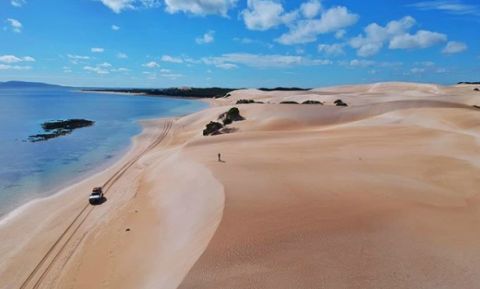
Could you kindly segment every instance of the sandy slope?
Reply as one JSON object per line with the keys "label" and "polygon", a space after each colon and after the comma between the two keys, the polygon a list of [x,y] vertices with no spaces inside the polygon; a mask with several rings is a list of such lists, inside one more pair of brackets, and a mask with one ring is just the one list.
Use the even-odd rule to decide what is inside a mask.
{"label": "sandy slope", "polygon": [[[321,88],[305,92],[262,92],[254,90],[235,91],[230,98],[213,100],[213,108],[172,121],[161,120],[147,124],[145,133],[138,138],[133,150],[117,165],[47,200],[36,203],[0,226],[0,288],[18,288],[27,279],[24,288],[89,288],[443,288],[475,288],[480,281],[480,198],[477,193],[480,182],[480,111],[471,107],[480,103],[480,93],[473,92],[471,86],[444,87],[430,84],[382,83],[369,85]],[[232,124],[238,130],[231,134],[212,137],[200,136],[204,125],[232,106],[238,99],[257,99],[267,104],[237,105],[247,120]],[[110,185],[107,202],[88,213],[82,223],[74,218],[85,205],[85,193],[93,186],[104,181],[127,164],[131,165]],[[308,99],[323,101],[325,105],[287,105],[278,103],[286,100],[303,101]],[[347,108],[335,107],[332,102],[340,98],[349,104]],[[215,161],[219,151],[226,162]],[[47,249],[60,240],[49,254]],[[39,263],[38,270],[26,279]]]}

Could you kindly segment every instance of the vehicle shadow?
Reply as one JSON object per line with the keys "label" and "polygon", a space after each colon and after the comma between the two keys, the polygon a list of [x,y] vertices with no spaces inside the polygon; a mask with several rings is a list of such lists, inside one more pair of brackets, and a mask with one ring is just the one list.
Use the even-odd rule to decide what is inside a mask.
{"label": "vehicle shadow", "polygon": [[96,206],[101,205],[107,201],[107,198],[106,197],[102,197],[100,201],[99,199],[99,201],[94,203],[90,203],[91,205]]}

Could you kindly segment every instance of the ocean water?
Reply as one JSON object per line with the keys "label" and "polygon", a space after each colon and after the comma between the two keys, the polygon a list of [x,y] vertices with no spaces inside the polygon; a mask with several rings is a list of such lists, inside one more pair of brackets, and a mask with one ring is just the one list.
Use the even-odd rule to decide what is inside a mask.
{"label": "ocean water", "polygon": [[[180,99],[131,95],[84,93],[75,90],[60,88],[29,89],[0,89],[0,217],[30,200],[50,195],[64,186],[98,169],[114,162],[121,154],[127,150],[131,142],[131,137],[141,132],[141,127],[137,121],[143,119],[182,115],[194,112],[206,108],[206,104],[200,101]],[[96,121],[94,126],[74,130],[72,134],[46,141],[33,143],[26,141],[28,136],[42,132],[41,123],[51,120],[81,118]]]}

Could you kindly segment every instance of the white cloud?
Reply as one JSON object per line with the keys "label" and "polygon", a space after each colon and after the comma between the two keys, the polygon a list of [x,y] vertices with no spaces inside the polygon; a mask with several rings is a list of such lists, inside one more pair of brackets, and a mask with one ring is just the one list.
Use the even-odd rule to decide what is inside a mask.
{"label": "white cloud", "polygon": [[271,49],[275,46],[274,45],[270,43],[258,40],[245,37],[239,38],[241,37],[234,37],[233,40],[242,44],[255,44],[263,46],[268,48]]}
{"label": "white cloud", "polygon": [[235,64],[229,63],[219,63],[215,65],[216,67],[227,70],[238,68],[239,67]]}
{"label": "white cloud", "polygon": [[182,74],[174,73],[160,73],[160,76],[166,78],[172,79],[173,80],[179,78],[184,76]]}
{"label": "white cloud", "polygon": [[33,67],[29,66],[26,66],[12,65],[0,64],[0,70],[29,70]]}
{"label": "white cloud", "polygon": [[247,0],[247,8],[241,12],[241,15],[247,28],[251,30],[255,30],[264,31],[270,29],[279,25],[288,23],[292,21],[296,18],[296,12],[290,13],[285,13],[284,9],[281,3],[274,0]]}
{"label": "white cloud", "polygon": [[420,10],[436,10],[444,12],[451,14],[460,15],[469,15],[480,16],[480,7],[477,5],[465,4],[458,0],[447,0],[445,1],[439,0],[435,1],[423,1],[408,5],[408,6],[416,8]]}
{"label": "white cloud", "polygon": [[0,58],[0,62],[6,63],[10,63],[27,62],[35,62],[35,59],[32,57],[31,56],[19,57],[12,55],[1,55]]}
{"label": "white cloud", "polygon": [[319,52],[329,56],[337,56],[342,55],[345,53],[343,47],[345,46],[342,44],[319,44],[318,46],[318,50]]}
{"label": "white cloud", "polygon": [[342,29],[340,30],[338,30],[335,34],[335,38],[337,39],[341,39],[345,36],[346,32],[346,30]]}
{"label": "white cloud", "polygon": [[69,59],[76,60],[87,60],[91,58],[89,56],[85,56],[77,55],[68,54],[67,56]]}
{"label": "white cloud", "polygon": [[215,31],[211,30],[201,36],[196,38],[195,40],[197,44],[208,44],[214,42],[214,35]]}
{"label": "white cloud", "polygon": [[112,25],[111,28],[113,31],[117,31],[120,30],[120,27],[116,25]]}
{"label": "white cloud", "polygon": [[153,61],[146,63],[142,65],[142,66],[150,68],[155,68],[160,66],[157,62]]}
{"label": "white cloud", "polygon": [[202,62],[202,61],[198,59],[194,59],[189,57],[185,57],[184,59],[183,57],[183,61],[190,64],[198,64]]}
{"label": "white cloud", "polygon": [[364,57],[372,56],[378,53],[385,45],[387,42],[390,49],[402,49],[425,48],[438,44],[447,40],[446,35],[440,33],[423,30],[418,31],[414,34],[409,33],[410,29],[416,24],[415,18],[407,16],[398,20],[390,21],[385,27],[381,26],[376,23],[373,23],[364,28],[364,35],[359,35],[350,40],[350,45],[357,50],[357,55]]}
{"label": "white cloud", "polygon": [[134,9],[134,5],[133,5],[135,1],[133,0],[100,0],[103,4],[112,10],[113,12],[118,13],[122,12],[124,10],[130,9]]}
{"label": "white cloud", "polygon": [[386,41],[387,41],[396,35],[400,35],[406,33],[416,22],[414,18],[409,16],[401,18],[400,20],[391,21],[384,27],[381,26],[375,23],[369,24],[364,30],[366,35],[360,35],[350,40],[350,44],[353,48],[357,49],[357,55],[364,57],[371,56],[377,54],[383,47]]}
{"label": "white cloud", "polygon": [[[264,54],[238,53],[227,53],[219,56],[205,57],[199,59],[195,59],[188,57],[176,57],[168,55],[162,55],[161,60],[165,62],[175,63],[204,64],[213,66],[224,69],[232,69],[237,68],[241,65],[257,68],[267,68],[290,67],[298,65],[327,65],[333,63],[329,60],[323,59],[312,59],[307,57],[296,55]],[[153,62],[150,68],[158,67]],[[148,67],[145,63],[143,67]]]}
{"label": "white cloud", "polygon": [[83,69],[87,71],[94,72],[98,74],[108,74],[111,73],[107,70],[97,66],[96,67],[90,66],[84,66]]}
{"label": "white cloud", "polygon": [[316,17],[321,10],[322,8],[320,1],[316,0],[311,0],[309,1],[304,3],[300,6],[300,10],[303,16],[307,18],[312,18]]}
{"label": "white cloud", "polygon": [[235,62],[236,63],[252,67],[263,67],[261,68],[270,67],[282,67],[301,64],[302,60],[302,56],[271,55],[263,55],[244,53],[233,53],[229,54],[224,54],[218,57],[205,58],[203,59],[205,63],[221,68],[227,67],[232,68]]}
{"label": "white cloud", "polygon": [[[100,0],[103,4],[109,8],[115,13],[120,13],[125,10],[129,10],[141,8],[152,8],[157,7],[161,4],[159,0]],[[117,29],[113,29],[113,25],[112,27],[113,31]]]}
{"label": "white cloud", "polygon": [[[353,59],[349,61],[339,61],[338,64],[344,66],[351,68],[365,68],[369,67],[382,68],[395,68],[402,67],[404,63],[400,62],[377,62],[372,60],[360,59]],[[376,69],[369,71],[374,74],[378,72]]]}
{"label": "white cloud", "polygon": [[453,41],[449,41],[445,47],[442,51],[443,53],[448,54],[454,54],[462,52],[468,49],[468,47],[465,43]]}
{"label": "white cloud", "polygon": [[354,67],[367,67],[375,65],[375,63],[376,62],[362,59],[352,59],[348,64],[349,66]]}
{"label": "white cloud", "polygon": [[425,72],[425,68],[419,68],[415,67],[415,68],[410,69],[410,73],[413,74],[420,74]]}
{"label": "white cloud", "polygon": [[264,31],[283,25],[287,25],[290,30],[286,33],[282,34],[276,41],[285,45],[300,44],[312,42],[316,41],[318,35],[327,33],[338,32],[341,38],[345,32],[344,28],[348,27],[354,24],[358,21],[358,15],[352,13],[345,7],[339,6],[328,9],[324,9],[319,0],[309,0],[301,4],[298,9],[287,12],[279,0],[247,0],[247,8],[240,13],[245,24],[248,29]]}
{"label": "white cloud", "polygon": [[140,4],[136,5],[145,8],[155,8],[161,6],[161,1],[159,0],[138,0],[136,1]]}
{"label": "white cloud", "polygon": [[182,63],[185,61],[182,58],[170,56],[171,55],[163,55],[161,58],[161,59],[163,62],[176,63]]}
{"label": "white cloud", "polygon": [[331,64],[331,61],[319,59],[312,59],[301,56],[295,55],[264,54],[237,53],[222,54],[222,56],[202,58],[203,63],[225,69],[232,69],[239,65],[243,65],[256,68],[271,68],[290,67],[302,65],[324,65]]}
{"label": "white cloud", "polygon": [[210,15],[215,14],[225,16],[227,16],[228,11],[235,6],[238,0],[165,0],[166,12],[173,14],[179,12],[189,13],[196,15]]}
{"label": "white cloud", "polygon": [[109,70],[104,67],[98,66],[92,67],[94,66],[84,66],[83,69],[87,71],[94,72],[98,74],[108,74],[110,73]]}
{"label": "white cloud", "polygon": [[419,62],[416,62],[413,64],[426,67],[430,67],[435,66],[435,63],[431,61],[423,61]]}
{"label": "white cloud", "polygon": [[107,62],[104,62],[100,64],[97,66],[104,68],[109,68],[113,66],[111,64]]}
{"label": "white cloud", "polygon": [[243,38],[238,37],[234,37],[233,40],[240,43],[245,44],[250,44],[255,42],[256,41],[252,39],[247,37],[241,37]]}
{"label": "white cloud", "polygon": [[11,0],[10,2],[12,6],[19,7],[21,7],[26,4],[26,1],[24,0]]}
{"label": "white cloud", "polygon": [[19,33],[22,31],[23,26],[21,22],[17,20],[12,18],[8,18],[6,21],[7,21],[10,26],[10,27],[14,32]]}
{"label": "white cloud", "polygon": [[120,52],[118,53],[117,54],[117,58],[122,59],[127,59],[128,57],[128,55],[124,53]]}
{"label": "white cloud", "polygon": [[415,62],[413,67],[408,70],[403,74],[406,75],[410,75],[427,74],[432,75],[430,74],[437,73],[446,73],[447,71],[448,70],[442,67],[438,67],[434,62],[428,61],[423,61],[421,62]]}
{"label": "white cloud", "polygon": [[114,68],[113,65],[107,62],[103,62],[94,66],[88,65],[82,68],[86,71],[91,72],[102,75],[110,74],[112,72],[127,72],[130,70],[129,69],[121,67],[122,68]]}
{"label": "white cloud", "polygon": [[114,72],[129,72],[130,70],[126,68],[121,67],[116,69],[115,68],[110,71]]}
{"label": "white cloud", "polygon": [[304,65],[312,65],[316,66],[321,65],[329,65],[334,63],[331,60],[327,59],[305,59],[304,57]]}
{"label": "white cloud", "polygon": [[95,48],[91,48],[91,52],[94,53],[102,53],[104,52],[104,48],[100,48],[96,47]]}
{"label": "white cloud", "polygon": [[423,74],[427,74],[431,75],[433,73],[445,73],[448,71],[445,68],[436,66],[433,62],[426,61],[424,62],[418,62],[414,64],[419,66],[412,67],[412,68],[403,74],[407,75]]}
{"label": "white cloud", "polygon": [[69,59],[72,64],[76,65],[80,63],[85,62],[91,58],[88,56],[77,55],[67,54],[68,59]]}
{"label": "white cloud", "polygon": [[22,58],[24,62],[25,61],[30,62],[34,62],[36,61],[33,57],[29,56],[26,56]]}
{"label": "white cloud", "polygon": [[316,41],[318,35],[329,33],[336,32],[352,25],[358,21],[359,16],[350,12],[346,7],[339,6],[337,7],[331,8],[322,12],[320,18],[316,19],[305,19],[297,21],[294,25],[291,26],[289,31],[278,38],[277,41],[283,44],[287,45],[307,43]]}
{"label": "white cloud", "polygon": [[408,34],[410,33],[394,36],[392,40],[390,41],[389,46],[390,49],[406,49],[427,48],[443,42],[447,41],[447,35],[435,32],[421,30],[414,34]]}

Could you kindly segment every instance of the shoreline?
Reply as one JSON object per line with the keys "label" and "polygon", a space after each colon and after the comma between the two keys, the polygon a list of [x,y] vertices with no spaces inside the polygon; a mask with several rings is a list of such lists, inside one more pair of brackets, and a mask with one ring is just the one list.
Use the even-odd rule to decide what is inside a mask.
{"label": "shoreline", "polygon": [[3,219],[9,218],[9,215],[14,214],[16,210],[20,209],[24,206],[28,205],[33,202],[40,201],[44,199],[47,199],[61,193],[65,190],[79,183],[97,175],[117,164],[117,162],[121,161],[124,157],[132,149],[132,142],[134,138],[142,133],[141,132],[131,137],[130,138],[130,143],[123,148],[120,148],[112,157],[108,158],[106,162],[102,163],[101,165],[91,169],[83,171],[77,175],[65,180],[55,183],[52,188],[41,192],[42,196],[26,200],[22,203],[12,208],[2,215],[0,215],[0,229],[5,220]]}
{"label": "shoreline", "polygon": [[[43,193],[47,194],[49,195],[28,200],[24,203],[14,208],[0,217],[0,228],[11,219],[29,207],[34,206],[38,202],[48,201],[48,199],[55,198],[69,190],[73,187],[89,180],[101,174],[122,162],[127,160],[123,160],[134,150],[134,140],[142,134],[144,133],[145,128],[142,122],[148,121],[150,120],[138,120],[138,122],[141,127],[141,132],[131,137],[130,138],[130,143],[126,147],[122,149],[111,159],[109,163],[85,172],[80,176],[76,176],[59,184],[55,184],[53,188]],[[157,118],[156,120],[161,120],[164,118]],[[65,187],[62,189],[59,187]]]}
{"label": "shoreline", "polygon": [[[76,176],[73,176],[67,180],[54,184],[51,189],[46,190],[41,193],[46,195],[26,200],[14,207],[13,207],[0,216],[0,227],[13,215],[17,215],[17,210],[24,210],[23,206],[29,206],[33,203],[47,199],[61,193],[82,182],[106,171],[120,163],[135,148],[134,146],[137,138],[141,138],[142,134],[144,134],[147,128],[146,126],[151,125],[152,122],[159,122],[164,120],[183,117],[193,112],[187,113],[189,112],[170,117],[155,117],[139,119],[134,121],[141,131],[129,137],[129,144],[124,147],[119,149],[114,156],[105,163],[103,163],[99,166],[83,172]],[[140,93],[112,92],[92,91],[92,93],[109,94],[149,96],[145,94]],[[197,98],[192,98],[189,100],[194,100],[211,105],[212,103],[208,100]],[[176,99],[186,99],[188,98],[163,96],[161,97]],[[75,90],[73,91],[87,93],[90,91]],[[207,107],[200,110],[207,109]]]}
{"label": "shoreline", "polygon": [[74,91],[82,93],[86,93],[103,94],[122,95],[138,95],[147,96],[146,94],[142,93],[124,92],[113,91],[97,90],[93,90],[75,89],[71,89]]}
{"label": "shoreline", "polygon": [[76,90],[77,92],[84,93],[104,94],[119,95],[139,96],[165,98],[180,99],[189,100],[208,101],[213,99],[213,97],[209,98],[203,97],[181,96],[158,95],[154,95],[145,93],[125,92],[114,91],[100,90]]}
{"label": "shoreline", "polygon": [[[98,172],[94,172],[78,181],[73,183],[49,196],[34,199],[16,208],[8,213],[0,219],[0,235],[5,236],[0,244],[0,253],[3,257],[0,260],[0,279],[3,279],[2,274],[8,273],[8,270],[14,268],[4,268],[6,261],[14,256],[24,250],[31,251],[35,251],[39,254],[46,250],[41,248],[47,246],[53,242],[47,242],[42,245],[31,244],[31,240],[40,240],[46,238],[55,238],[58,234],[53,234],[45,235],[45,232],[55,231],[67,226],[58,224],[63,223],[69,220],[73,212],[77,211],[84,205],[88,205],[88,197],[93,187],[98,186],[106,180],[110,178],[124,166],[135,158],[143,155],[144,151],[161,133],[162,125],[175,117],[141,120],[138,121],[142,128],[141,132],[131,138],[131,143],[127,149],[110,165]],[[17,227],[22,227],[22,233],[18,231]],[[29,265],[36,263],[33,258]],[[53,221],[58,217],[62,220]],[[34,256],[36,254],[29,252]],[[85,192],[80,194],[77,192]],[[67,197],[68,201],[64,201]],[[25,238],[27,234],[29,238]]]}
{"label": "shoreline", "polygon": [[154,118],[140,119],[135,121],[140,128],[140,132],[134,135],[129,138],[129,144],[122,148],[120,148],[116,154],[105,163],[97,167],[91,169],[69,179],[54,185],[52,189],[47,190],[43,192],[44,196],[27,200],[22,204],[13,208],[0,217],[0,228],[11,216],[9,215],[16,215],[18,210],[23,210],[23,206],[31,206],[32,203],[39,202],[52,198],[59,194],[61,194],[75,186],[109,170],[125,161],[132,152],[135,151],[135,143],[137,138],[141,138],[142,134],[144,134],[151,122],[160,122],[166,120],[176,118],[174,117],[158,117]]}

